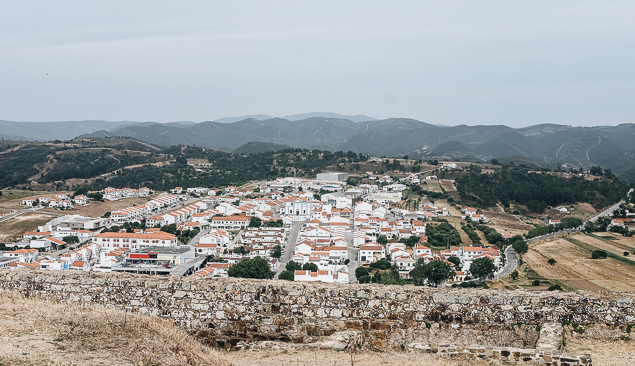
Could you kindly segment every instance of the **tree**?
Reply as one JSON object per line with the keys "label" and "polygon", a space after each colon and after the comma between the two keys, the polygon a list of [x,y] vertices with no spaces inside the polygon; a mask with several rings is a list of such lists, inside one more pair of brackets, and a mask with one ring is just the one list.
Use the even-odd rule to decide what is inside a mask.
{"label": "tree", "polygon": [[281,272],[278,278],[281,280],[294,281],[294,271],[290,271],[286,270],[282,272]]}
{"label": "tree", "polygon": [[548,288],[548,291],[563,291],[563,289],[560,285],[556,284],[552,285]]}
{"label": "tree", "polygon": [[79,243],[79,239],[78,237],[73,235],[74,236],[66,236],[61,239],[68,244],[72,244]]}
{"label": "tree", "polygon": [[369,270],[365,267],[359,267],[355,269],[355,275],[358,280],[362,277],[364,276],[368,276],[369,274]]}
{"label": "tree", "polygon": [[301,270],[302,268],[302,266],[296,262],[295,261],[292,261],[288,262],[285,268],[286,271],[290,271]]}
{"label": "tree", "polygon": [[553,266],[554,265],[558,262],[555,259],[551,258],[547,261],[548,264]]}
{"label": "tree", "polygon": [[105,218],[109,218],[111,216],[111,212],[107,212],[101,217]]}
{"label": "tree", "polygon": [[429,263],[425,266],[423,272],[428,284],[431,286],[436,287],[440,284],[454,277],[455,273],[452,269],[449,263],[440,260],[436,260]]}
{"label": "tree", "polygon": [[80,186],[80,187],[76,189],[72,196],[75,197],[81,195],[87,195],[88,193],[88,187],[84,186]]}
{"label": "tree", "polygon": [[360,284],[369,283],[371,282],[371,277],[368,275],[357,278],[359,279],[358,280],[358,281]]}
{"label": "tree", "polygon": [[426,276],[425,269],[426,265],[424,259],[419,259],[416,264],[414,269],[410,272],[410,277],[412,281],[415,286],[422,286],[425,284]]}
{"label": "tree", "polygon": [[[528,249],[528,245],[525,240],[520,237],[521,236],[516,236],[511,239],[512,241],[512,247],[514,248],[515,252],[522,256],[522,255],[527,253]],[[516,238],[519,237],[521,238],[514,240],[514,238]]]}
{"label": "tree", "polygon": [[510,276],[511,276],[512,280],[517,280],[519,276],[518,272],[516,270],[512,272]]}
{"label": "tree", "polygon": [[604,259],[608,256],[606,252],[601,250],[596,250],[592,252],[592,254],[591,258],[594,259]]}
{"label": "tree", "polygon": [[316,264],[312,263],[306,263],[302,266],[302,270],[308,270],[313,272],[318,271],[318,268]]}
{"label": "tree", "polygon": [[237,254],[248,254],[249,252],[244,246],[240,246],[233,249],[233,252]]}
{"label": "tree", "polygon": [[91,193],[87,194],[87,197],[92,199],[96,201],[103,201],[103,194],[99,192],[93,192],[95,193]]}
{"label": "tree", "polygon": [[258,256],[252,259],[245,259],[235,264],[228,269],[228,275],[231,277],[251,278],[262,279],[272,279],[275,274],[270,268],[269,264],[267,260]]}
{"label": "tree", "polygon": [[256,217],[251,217],[250,222],[248,226],[251,227],[260,227],[262,224],[262,222],[260,218]]}
{"label": "tree", "polygon": [[370,264],[370,266],[371,268],[384,270],[391,268],[391,264],[389,260],[387,258],[383,258]]}
{"label": "tree", "polygon": [[453,257],[449,257],[447,260],[452,263],[456,265],[454,266],[459,266],[460,264],[460,259],[458,257],[452,256]]}
{"label": "tree", "polygon": [[282,253],[282,249],[280,245],[276,245],[273,249],[271,256],[273,258],[281,258]]}
{"label": "tree", "polygon": [[380,235],[377,239],[377,243],[380,244],[387,244],[388,241],[386,236],[384,235]]}
{"label": "tree", "polygon": [[487,257],[482,257],[475,259],[472,263],[470,267],[470,271],[473,276],[481,280],[486,280],[492,278],[496,268],[492,260]]}

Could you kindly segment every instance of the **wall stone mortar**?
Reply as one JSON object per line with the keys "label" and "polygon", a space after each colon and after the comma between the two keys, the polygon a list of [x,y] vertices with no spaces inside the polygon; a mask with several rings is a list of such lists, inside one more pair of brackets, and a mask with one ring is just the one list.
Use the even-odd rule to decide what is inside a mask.
{"label": "wall stone mortar", "polygon": [[168,318],[188,330],[199,335],[211,345],[223,347],[234,346],[240,342],[275,341],[310,344],[342,331],[362,331],[364,344],[371,348],[403,347],[409,344],[453,344],[461,346],[480,344],[492,347],[513,347],[535,350],[540,333],[539,324],[568,322],[583,325],[604,324],[610,327],[624,327],[635,322],[635,295],[622,293],[602,293],[578,292],[574,293],[471,289],[434,288],[407,286],[358,285],[327,284],[224,278],[201,279],[178,277],[163,277],[125,274],[16,270],[0,270],[0,290],[16,290],[28,296],[102,304],[110,307]]}

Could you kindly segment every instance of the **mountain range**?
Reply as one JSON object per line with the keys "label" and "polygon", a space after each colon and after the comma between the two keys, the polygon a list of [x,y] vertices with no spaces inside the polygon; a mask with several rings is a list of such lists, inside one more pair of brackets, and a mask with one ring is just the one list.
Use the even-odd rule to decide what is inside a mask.
{"label": "mountain range", "polygon": [[[246,153],[293,147],[312,149],[352,151],[377,156],[402,156],[407,155],[411,158],[483,161],[519,158],[545,165],[587,168],[598,165],[609,169],[626,180],[635,180],[635,124],[623,124],[616,126],[578,127],[553,124],[544,124],[520,128],[513,128],[502,125],[470,126],[463,125],[448,127],[435,125],[407,118],[396,118],[355,122],[349,119],[312,115],[308,118],[293,121],[285,118],[248,118],[233,122],[176,122],[170,123],[85,121],[81,122],[26,123],[0,121],[0,137],[11,138],[43,139],[40,135],[50,136],[46,139],[68,139],[74,137],[100,137],[125,136],[162,146],[187,145],[207,147],[231,152],[241,147],[237,152]],[[253,142],[269,143],[261,146],[257,144],[244,145]]]}

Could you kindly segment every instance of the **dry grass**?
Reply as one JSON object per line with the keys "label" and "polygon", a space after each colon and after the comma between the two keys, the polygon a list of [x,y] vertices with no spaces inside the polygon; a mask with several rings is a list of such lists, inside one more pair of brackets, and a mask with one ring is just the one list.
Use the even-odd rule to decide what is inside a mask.
{"label": "dry grass", "polygon": [[160,365],[209,365],[226,366],[235,365],[219,352],[205,347],[193,337],[166,320],[138,314],[133,314],[96,305],[82,305],[75,303],[62,303],[24,297],[15,292],[0,292],[0,365],[130,365],[137,366]]}
{"label": "dry grass", "polygon": [[[538,275],[551,280],[556,280],[570,288],[597,291],[605,290],[635,292],[635,266],[610,258],[599,260],[591,260],[591,250],[585,249],[566,239],[576,240],[610,251],[610,244],[583,234],[573,234],[563,237],[556,237],[531,243],[529,252],[523,257],[527,263]],[[548,265],[547,261],[552,258],[558,262],[553,266]]]}
{"label": "dry grass", "polygon": [[43,212],[27,212],[17,216],[13,219],[10,219],[0,222],[0,241],[9,240],[20,240],[25,231],[33,231],[37,230],[37,226],[42,225],[59,215]]}
{"label": "dry grass", "polygon": [[563,351],[576,354],[591,354],[594,366],[628,366],[635,365],[635,340],[630,339],[635,336],[635,333],[625,333],[618,329],[609,330],[604,326],[600,325],[587,328],[583,335],[573,332],[570,325],[565,328],[565,339],[566,347]]}
{"label": "dry grass", "polygon": [[393,351],[383,352],[368,352],[357,354],[351,354],[344,352],[337,352],[325,350],[311,351],[279,351],[270,350],[266,351],[243,351],[231,353],[232,359],[242,365],[259,366],[380,366],[394,365],[407,366],[425,366],[429,365],[442,366],[482,366],[491,365],[491,363],[479,360],[443,357],[431,354],[408,352],[397,352]]}

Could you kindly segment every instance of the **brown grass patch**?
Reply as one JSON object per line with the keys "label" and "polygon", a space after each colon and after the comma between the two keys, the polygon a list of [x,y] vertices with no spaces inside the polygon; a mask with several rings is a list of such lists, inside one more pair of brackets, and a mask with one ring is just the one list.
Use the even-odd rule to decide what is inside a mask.
{"label": "brown grass patch", "polygon": [[0,292],[0,332],[2,336],[0,344],[0,364],[23,365],[61,364],[70,365],[207,365],[226,366],[235,365],[219,352],[206,347],[194,338],[168,321],[159,318],[116,310],[93,304],[83,305],[76,303],[50,301],[25,297],[15,292]]}
{"label": "brown grass patch", "polygon": [[[612,258],[597,260],[590,259],[592,252],[560,237],[531,243],[529,252],[524,257],[530,267],[539,275],[550,280],[557,280],[572,288],[594,291],[599,291],[598,287],[610,291],[622,291],[635,292],[635,266],[620,262]],[[594,239],[581,234],[575,234],[570,236],[577,240]],[[554,258],[558,262],[552,266],[547,264],[547,259]]]}
{"label": "brown grass patch", "polygon": [[58,216],[53,214],[42,212],[27,212],[17,216],[14,218],[10,218],[4,221],[0,222],[0,240],[15,239],[19,240],[23,235],[25,231],[33,231],[37,230],[37,226],[45,223]]}

